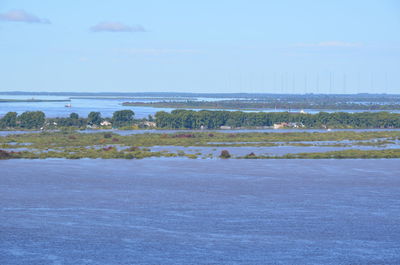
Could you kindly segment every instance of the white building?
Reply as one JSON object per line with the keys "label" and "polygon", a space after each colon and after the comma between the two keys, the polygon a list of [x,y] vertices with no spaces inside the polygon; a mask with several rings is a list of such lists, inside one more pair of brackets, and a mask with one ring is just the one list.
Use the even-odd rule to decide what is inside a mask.
{"label": "white building", "polygon": [[112,123],[106,120],[103,121],[99,124],[102,126],[111,126],[112,124]]}

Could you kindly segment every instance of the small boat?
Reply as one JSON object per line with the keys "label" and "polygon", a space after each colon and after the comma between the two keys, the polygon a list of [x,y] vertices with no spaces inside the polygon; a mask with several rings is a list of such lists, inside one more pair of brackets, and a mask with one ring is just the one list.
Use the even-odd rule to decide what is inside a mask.
{"label": "small boat", "polygon": [[70,104],[66,104],[65,107],[71,108],[73,106]]}

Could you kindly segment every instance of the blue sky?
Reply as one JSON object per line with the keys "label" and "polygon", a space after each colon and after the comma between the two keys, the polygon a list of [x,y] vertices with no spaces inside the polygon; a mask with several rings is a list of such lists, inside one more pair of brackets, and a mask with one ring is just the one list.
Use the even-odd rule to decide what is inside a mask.
{"label": "blue sky", "polygon": [[395,0],[325,1],[259,1],[255,0],[239,1],[210,0],[194,1],[162,0],[132,1],[124,0],[100,1],[0,0],[0,91],[78,91],[101,92],[110,91],[131,92],[154,91],[203,92],[317,93],[400,93],[400,1]]}

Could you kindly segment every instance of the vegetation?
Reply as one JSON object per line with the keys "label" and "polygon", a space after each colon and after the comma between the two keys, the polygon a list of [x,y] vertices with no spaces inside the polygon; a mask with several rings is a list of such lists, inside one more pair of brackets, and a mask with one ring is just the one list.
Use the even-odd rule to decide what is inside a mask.
{"label": "vegetation", "polygon": [[91,112],[88,114],[88,118],[87,120],[88,124],[92,125],[96,125],[99,126],[102,121],[101,114],[100,112]]}
{"label": "vegetation", "polygon": [[311,114],[280,112],[271,113],[259,112],[245,112],[237,111],[233,112],[227,111],[210,111],[204,110],[200,111],[186,110],[174,110],[170,113],[162,111],[155,114],[157,127],[163,128],[186,129],[198,129],[204,127],[211,129],[221,128],[221,126],[242,127],[254,127],[271,126],[276,123],[281,123],[285,122],[301,124],[308,128],[400,128],[400,114],[385,112],[371,112],[353,113],[339,112],[331,113],[321,112],[317,114]]}
{"label": "vegetation", "polygon": [[134,112],[131,110],[123,110],[119,111],[113,112],[112,123],[115,127],[119,127],[132,125],[134,116]]}
{"label": "vegetation", "polygon": [[0,127],[16,127],[17,125],[17,113],[15,112],[8,112],[0,121]]}
{"label": "vegetation", "polygon": [[230,152],[226,150],[222,150],[220,156],[219,157],[223,159],[226,159],[231,157],[230,153],[228,153]]}
{"label": "vegetation", "polygon": [[17,144],[30,143],[29,148],[44,148],[61,147],[80,146],[103,145],[118,144],[126,146],[142,146],[146,147],[155,146],[255,146],[274,146],[282,143],[286,144],[321,142],[355,141],[356,144],[360,141],[371,141],[371,144],[376,144],[378,140],[386,141],[391,140],[400,139],[400,131],[368,131],[364,132],[346,131],[341,131],[318,133],[301,132],[281,133],[263,133],[259,132],[249,133],[222,133],[218,132],[210,133],[206,132],[186,133],[150,133],[126,135],[119,135],[111,132],[101,133],[79,133],[72,131],[62,131],[60,132],[48,132],[24,134],[11,135],[0,137],[0,144],[15,143]]}
{"label": "vegetation", "polygon": [[[162,111],[156,113],[155,118],[157,128],[176,129],[199,129],[203,128],[212,129],[218,129],[222,126],[228,126],[232,128],[271,127],[275,124],[280,123],[295,127],[310,128],[400,128],[400,114],[385,112],[371,112],[353,113],[339,112],[331,113],[321,112],[317,114],[313,114],[282,112],[267,113],[263,112],[219,111],[212,111],[174,110],[170,113]],[[18,116],[16,112],[9,112],[0,119],[0,128],[7,129],[54,129],[66,127],[76,128],[99,127],[104,120],[109,121],[113,128],[128,129],[137,128],[141,126],[148,126],[145,122],[155,121],[152,116],[139,120],[134,120],[134,112],[130,110],[115,111],[112,118],[102,118],[100,112],[90,112],[87,118],[80,118],[78,114],[73,113],[67,118],[45,118],[45,114],[41,111],[29,112],[25,112]]]}
{"label": "vegetation", "polygon": [[0,129],[5,129],[9,130],[18,129],[45,129],[73,129],[98,128],[100,127],[103,121],[109,121],[108,128],[112,123],[112,127],[122,129],[126,128],[131,129],[135,127],[144,126],[143,121],[153,121],[154,119],[150,114],[148,119],[134,120],[134,112],[130,110],[123,110],[114,112],[114,113],[112,118],[102,118],[100,112],[90,112],[87,118],[82,118],[76,113],[71,113],[69,117],[65,118],[46,118],[44,113],[40,111],[32,112],[27,111],[18,116],[16,112],[7,112],[0,120]]}
{"label": "vegetation", "polygon": [[371,150],[362,150],[352,149],[348,150],[325,152],[301,153],[292,154],[288,154],[281,156],[258,156],[253,153],[247,155],[242,157],[237,157],[240,159],[383,159],[400,158],[400,149]]}
{"label": "vegetation", "polygon": [[22,128],[31,129],[35,128],[39,128],[43,127],[45,120],[45,115],[43,112],[39,111],[35,111],[31,112],[25,112],[23,113],[18,117],[19,125]]}
{"label": "vegetation", "polygon": [[[72,131],[61,131],[11,135],[0,137],[0,159],[26,158],[140,158],[156,156],[196,158],[203,155],[197,150],[191,154],[180,151],[175,152],[167,151],[151,151],[152,146],[165,146],[168,151],[168,146],[183,146],[224,147],[219,157],[224,159],[234,158],[226,148],[230,146],[276,146],[280,145],[327,146],[324,142],[328,142],[332,146],[338,141],[354,141],[346,146],[362,144],[378,145],[383,148],[388,144],[392,144],[400,140],[400,131],[359,132],[349,131],[318,133],[295,132],[291,133],[209,133],[205,132],[189,133],[153,134],[147,133],[121,136],[110,132],[102,133],[79,133]],[[286,158],[290,159],[295,158],[400,158],[400,153],[397,149],[365,150],[348,150],[333,152],[292,154],[278,157],[274,156],[258,156],[254,152],[240,158]],[[213,157],[208,154],[202,158]],[[339,142],[340,146],[344,144]]]}
{"label": "vegetation", "polygon": [[330,152],[318,153],[309,153],[289,154],[282,157],[282,158],[293,159],[291,158],[312,159],[372,159],[395,158],[400,158],[400,149],[396,149],[374,150],[360,150],[353,149],[349,150],[335,151]]}
{"label": "vegetation", "polygon": [[47,121],[47,126],[53,128],[60,128],[71,127],[82,128],[86,127],[87,123],[87,119],[83,118],[80,118],[78,114],[76,113],[71,113],[69,117],[67,118],[48,118]]}

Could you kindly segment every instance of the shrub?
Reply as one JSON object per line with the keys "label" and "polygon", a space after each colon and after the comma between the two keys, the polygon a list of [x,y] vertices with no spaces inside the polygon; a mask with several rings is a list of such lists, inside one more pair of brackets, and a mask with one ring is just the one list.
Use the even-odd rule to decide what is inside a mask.
{"label": "shrub", "polygon": [[172,138],[195,138],[195,135],[193,134],[177,134],[172,136],[174,137]]}
{"label": "shrub", "polygon": [[128,151],[133,151],[131,152],[135,151],[138,151],[139,149],[139,147],[135,146],[133,146],[129,148]]}
{"label": "shrub", "polygon": [[230,153],[226,150],[222,150],[220,156],[220,158],[226,159],[231,157]]}
{"label": "shrub", "polygon": [[0,159],[8,159],[12,158],[12,157],[11,153],[3,150],[0,150]]}
{"label": "shrub", "polygon": [[257,157],[254,152],[252,152],[250,153],[245,156],[243,157],[247,159],[252,159],[257,158]]}
{"label": "shrub", "polygon": [[104,147],[103,150],[105,151],[109,151],[115,149],[113,146],[107,146],[109,147]]}
{"label": "shrub", "polygon": [[102,136],[105,138],[111,138],[112,137],[112,133],[106,133]]}

